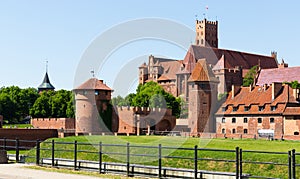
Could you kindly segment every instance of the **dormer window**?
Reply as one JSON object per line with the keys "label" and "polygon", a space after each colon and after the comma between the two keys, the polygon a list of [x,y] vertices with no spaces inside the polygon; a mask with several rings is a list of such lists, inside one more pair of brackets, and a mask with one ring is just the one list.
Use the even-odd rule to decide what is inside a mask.
{"label": "dormer window", "polygon": [[238,107],[233,107],[233,112],[236,112],[238,109]]}
{"label": "dormer window", "polygon": [[259,111],[262,111],[266,108],[264,106],[259,106]]}
{"label": "dormer window", "polygon": [[227,109],[227,107],[222,107],[222,112],[225,112]]}
{"label": "dormer window", "polygon": [[278,106],[271,106],[271,111],[276,111],[277,107]]}
{"label": "dormer window", "polygon": [[244,111],[249,111],[250,109],[250,107],[249,106],[245,106],[244,109]]}

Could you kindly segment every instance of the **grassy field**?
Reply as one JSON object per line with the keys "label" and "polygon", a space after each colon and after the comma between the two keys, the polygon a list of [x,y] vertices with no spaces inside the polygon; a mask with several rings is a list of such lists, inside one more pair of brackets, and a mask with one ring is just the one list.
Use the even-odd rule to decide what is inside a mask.
{"label": "grassy field", "polygon": [[[79,142],[78,149],[80,151],[90,151],[97,152],[99,147],[98,145],[100,141],[104,144],[123,144],[130,143],[130,152],[136,154],[151,154],[154,156],[158,156],[158,150],[155,148],[135,148],[134,145],[157,146],[160,144],[163,146],[172,146],[176,148],[180,147],[193,148],[196,144],[200,148],[222,149],[235,150],[236,147],[240,147],[244,150],[267,151],[274,152],[286,152],[293,149],[300,152],[300,142],[296,141],[275,141],[244,139],[211,139],[213,140],[194,138],[172,137],[146,136],[117,136],[81,136],[77,137],[70,137],[53,139],[57,142],[69,142],[70,144],[55,144],[55,150],[65,149],[70,151],[66,152],[62,151],[55,151],[55,157],[73,159],[74,153],[73,154],[74,145],[72,144],[75,140]],[[243,164],[243,173],[250,173],[254,175],[283,178],[287,178],[288,168],[287,166],[278,166],[271,164],[262,165],[252,164]],[[264,154],[243,152],[243,160],[252,161],[288,163],[288,158],[287,154]],[[199,161],[199,169],[204,170],[235,172],[235,163],[207,161]],[[207,158],[235,160],[235,152],[226,152],[198,151],[198,158]],[[193,168],[194,164],[192,159],[171,159],[163,158],[162,162],[163,166],[185,168]],[[162,149],[162,156],[179,156],[193,158],[194,154],[193,151],[174,149]],[[131,157],[130,160],[133,163],[140,163],[148,165],[157,165],[157,157]],[[112,162],[126,162],[125,156],[113,155],[103,155],[103,161]],[[78,159],[87,160],[92,160],[97,161],[98,157],[97,153],[78,152]],[[122,153],[126,152],[126,147],[121,147],[103,146],[103,152],[117,152]],[[41,157],[51,157],[51,151],[42,150],[41,153]],[[40,148],[51,148],[51,143],[42,143]],[[36,151],[34,150],[27,152],[27,155],[34,156]],[[81,145],[81,143],[85,143],[96,144],[94,145]],[[296,158],[298,163],[300,163],[300,157]],[[300,172],[298,172],[296,176],[300,176]],[[52,139],[47,140],[51,141]]]}
{"label": "grassy field", "polygon": [[34,127],[30,124],[7,124],[3,125],[3,128],[27,128]]}

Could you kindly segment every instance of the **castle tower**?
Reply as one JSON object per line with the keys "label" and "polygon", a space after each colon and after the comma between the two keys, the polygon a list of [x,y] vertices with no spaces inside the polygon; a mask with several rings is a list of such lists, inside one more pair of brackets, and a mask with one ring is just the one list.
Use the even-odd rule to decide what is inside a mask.
{"label": "castle tower", "polygon": [[[100,134],[103,132],[110,132],[112,128],[112,109],[109,108],[110,104],[109,103],[111,99],[111,94],[113,90],[103,83],[103,80],[99,80],[95,78],[91,78],[78,87],[73,90],[75,92],[76,110],[75,116],[76,120],[76,135],[85,134]],[[101,116],[101,114],[105,114],[105,116]]]}
{"label": "castle tower", "polygon": [[235,68],[230,67],[230,66],[227,59],[226,61],[225,55],[222,55],[222,56],[216,64],[212,69],[212,70],[214,74],[218,79],[219,80],[218,89],[218,94],[224,94],[231,91],[231,86],[233,85],[237,86],[241,86],[243,82],[242,79],[243,79],[242,75],[242,71],[241,67],[236,66]]}
{"label": "castle tower", "polygon": [[196,35],[195,44],[198,45],[207,47],[211,47],[218,48],[218,21],[209,21],[205,18],[204,20],[196,20]]}
{"label": "castle tower", "polygon": [[147,81],[145,80],[148,80],[148,68],[146,64],[147,63],[143,63],[139,68],[139,84],[143,84]]}
{"label": "castle tower", "polygon": [[207,64],[205,59],[199,59],[188,81],[189,93],[189,116],[188,118],[189,122],[188,126],[191,130],[191,135],[197,135],[203,132],[215,132],[215,121],[214,114],[217,102],[217,86],[219,81],[214,75],[211,69]]}
{"label": "castle tower", "polygon": [[48,74],[48,61],[46,64],[46,73],[44,77],[44,79],[41,85],[39,85],[38,90],[39,93],[43,91],[54,90],[55,88],[50,82]]}

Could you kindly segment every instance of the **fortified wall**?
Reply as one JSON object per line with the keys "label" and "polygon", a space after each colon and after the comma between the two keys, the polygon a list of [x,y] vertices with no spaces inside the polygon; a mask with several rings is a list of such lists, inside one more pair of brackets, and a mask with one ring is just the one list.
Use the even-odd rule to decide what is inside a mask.
{"label": "fortified wall", "polygon": [[133,134],[137,135],[144,134],[151,134],[155,133],[172,131],[175,127],[176,123],[176,117],[172,115],[172,109],[141,107],[117,107],[117,106],[113,108],[115,112],[113,116],[113,121],[117,121],[119,123],[113,123],[113,128],[117,128],[117,133],[122,134]]}

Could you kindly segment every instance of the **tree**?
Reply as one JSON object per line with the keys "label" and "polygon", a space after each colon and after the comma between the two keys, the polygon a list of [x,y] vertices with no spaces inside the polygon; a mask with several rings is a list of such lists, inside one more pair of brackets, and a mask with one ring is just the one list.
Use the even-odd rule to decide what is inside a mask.
{"label": "tree", "polygon": [[10,114],[9,116],[5,115],[6,120],[10,123],[18,123],[22,121],[23,119],[29,115],[29,109],[33,104],[38,97],[38,93],[36,89],[32,88],[30,88],[22,89],[16,86],[13,86],[9,87],[2,87],[0,90],[0,94],[2,94],[8,97],[7,100],[8,100],[12,103],[13,107],[9,107],[4,103],[2,103],[2,110],[4,111],[0,111],[0,113],[3,113]]}
{"label": "tree", "polygon": [[299,89],[300,87],[300,85],[298,81],[296,80],[294,81],[288,82],[284,82],[287,84],[291,86],[291,88],[295,89]]}
{"label": "tree", "polygon": [[50,91],[46,91],[42,92],[35,102],[31,109],[30,110],[30,114],[32,117],[36,117],[43,118],[51,117],[51,104]]}
{"label": "tree", "polygon": [[44,117],[63,118],[67,117],[72,118],[76,117],[75,116],[74,109],[74,94],[70,91],[64,90],[61,90],[57,91],[46,91],[42,92],[35,102],[33,106],[30,111],[30,115],[34,117],[38,117],[40,118]]}
{"label": "tree", "polygon": [[67,118],[75,118],[75,97],[73,93],[72,92],[70,100],[67,102],[67,106],[66,115]]}
{"label": "tree", "polygon": [[180,115],[180,105],[181,103],[180,98],[175,98],[172,94],[168,93],[159,85],[155,82],[149,82],[147,83],[141,86],[141,84],[138,86],[136,95],[131,95],[132,99],[132,104],[133,106],[144,107],[154,107],[167,108],[171,108],[174,116],[179,117]]}
{"label": "tree", "polygon": [[258,66],[253,66],[247,73],[244,78],[243,81],[243,86],[246,87],[251,86],[249,85],[253,84],[255,78],[257,73]]}
{"label": "tree", "polygon": [[122,106],[122,105],[124,101],[123,96],[122,98],[119,94],[117,97],[112,98],[111,103],[113,104],[111,105],[118,106]]}
{"label": "tree", "polygon": [[6,93],[0,93],[0,114],[3,115],[4,119],[8,121],[10,123],[17,123],[16,118],[14,118],[14,103],[11,99],[9,95]]}

